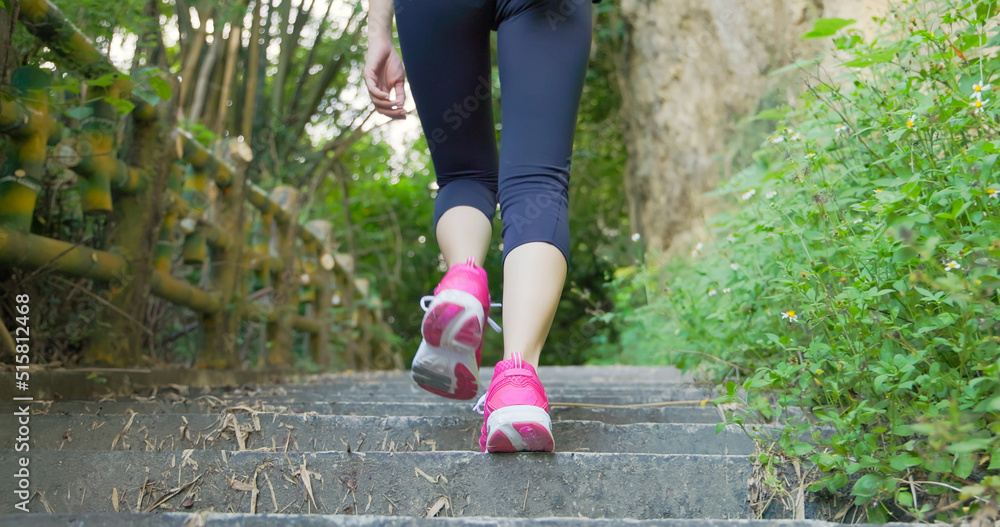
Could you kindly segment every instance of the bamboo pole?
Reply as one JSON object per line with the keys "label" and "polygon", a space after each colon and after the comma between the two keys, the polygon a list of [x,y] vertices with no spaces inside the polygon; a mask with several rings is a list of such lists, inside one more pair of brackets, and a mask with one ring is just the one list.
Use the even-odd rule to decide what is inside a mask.
{"label": "bamboo pole", "polygon": [[[30,32],[45,43],[56,55],[66,61],[66,66],[87,78],[95,79],[105,75],[120,75],[119,71],[94,44],[92,40],[85,35],[68,20],[63,13],[48,0],[21,0],[19,19]],[[141,115],[152,115],[151,105],[142,98],[132,97],[131,101],[135,106],[135,112]]]}
{"label": "bamboo pole", "polygon": [[[141,187],[149,190],[138,194],[117,196],[113,223],[108,235],[114,253],[125,259],[125,265],[110,283],[109,311],[104,311],[103,320],[108,324],[104,331],[97,332],[85,348],[83,363],[123,366],[141,364],[148,360],[143,351],[144,346],[153,349],[152,334],[145,326],[149,295],[156,282],[168,284],[175,280],[166,273],[157,274],[154,259],[166,204],[162,197],[167,188],[171,170],[176,154],[172,149],[162,147],[176,123],[171,117],[171,109],[162,106],[162,119],[135,120],[132,129],[132,140],[123,155],[141,177]],[[128,95],[125,91],[110,91],[115,96]],[[175,287],[169,285],[165,291],[170,295]],[[106,134],[114,136],[114,129]]]}
{"label": "bamboo pole", "polygon": [[254,0],[254,6],[248,55],[248,66],[245,76],[245,93],[243,111],[241,121],[241,134],[247,144],[251,144],[257,93],[257,79],[260,60],[260,46],[261,38],[260,34],[262,5],[262,0]]}
{"label": "bamboo pole", "polygon": [[[65,276],[80,277],[108,282],[128,273],[125,259],[116,254],[22,232],[0,225],[0,265],[22,268],[28,270],[49,269]],[[151,285],[151,293],[178,305],[189,308],[200,313],[214,313],[222,307],[218,296],[199,289],[161,272],[155,272]]]}
{"label": "bamboo pole", "polygon": [[331,286],[334,261],[329,251],[332,244],[332,224],[326,220],[317,219],[307,223],[304,229],[309,231],[319,240],[320,244],[312,244],[317,249],[317,267],[310,279],[314,292],[314,298],[312,304],[314,310],[313,317],[319,325],[319,331],[310,337],[310,354],[313,361],[323,369],[329,368],[331,362],[330,349],[330,328],[332,324],[331,315],[333,290]]}
{"label": "bamboo pole", "polygon": [[81,161],[72,169],[81,176],[76,183],[81,199],[81,208],[84,214],[91,215],[109,214],[113,209],[111,191],[111,180],[129,180],[127,165],[118,160],[115,142],[115,132],[117,127],[118,115],[114,107],[104,99],[108,97],[120,97],[129,91],[131,84],[123,79],[119,79],[107,87],[90,87],[87,93],[88,105],[94,113],[81,124],[80,140],[78,142]]}
{"label": "bamboo pole", "polygon": [[230,31],[227,43],[226,58],[224,69],[215,128],[215,133],[221,137],[222,133],[226,128],[226,118],[228,110],[228,101],[235,76],[236,64],[242,39],[242,20],[247,0],[241,0],[237,3],[244,9],[235,9],[230,24]]}
{"label": "bamboo pole", "polygon": [[188,217],[181,221],[181,228],[185,235],[182,248],[183,263],[191,265],[203,263],[207,257],[207,246],[205,230],[200,227],[199,223],[203,218],[209,202],[209,175],[205,169],[196,169],[184,180],[184,189],[182,197],[191,207],[191,211]]}
{"label": "bamboo pole", "polygon": [[0,170],[0,225],[9,225],[23,232],[30,230],[37,198],[45,172],[46,145],[49,137],[56,127],[55,121],[49,113],[48,100],[48,89],[51,84],[51,76],[42,70],[34,67],[20,67],[12,73],[12,87],[15,93],[24,97],[24,102],[16,105],[3,104],[10,109],[4,112],[4,124],[0,130],[12,137],[5,150],[6,159]]}
{"label": "bamboo pole", "polygon": [[159,272],[169,273],[172,265],[172,257],[174,249],[175,234],[178,226],[178,218],[185,213],[184,209],[187,205],[180,196],[183,186],[184,172],[178,164],[172,164],[167,184],[168,192],[167,208],[164,220],[161,225],[154,255],[154,268]]}
{"label": "bamboo pole", "polygon": [[[200,368],[230,368],[239,366],[235,340],[232,336],[237,333],[239,318],[235,310],[225,309],[202,319],[205,330],[200,351],[195,365]],[[223,231],[239,232],[243,222],[244,188],[243,181],[247,167],[252,159],[252,152],[245,142],[230,141],[226,150],[233,167],[232,184],[223,190],[219,202],[217,223]],[[219,247],[213,249],[211,255],[210,288],[217,292],[226,306],[232,305],[236,299],[237,285],[241,281],[242,237],[232,237]]]}
{"label": "bamboo pole", "polygon": [[274,309],[277,315],[276,321],[267,325],[268,348],[264,364],[270,368],[287,368],[291,366],[293,342],[292,327],[293,318],[297,313],[297,294],[298,284],[294,277],[294,248],[296,223],[297,189],[282,186],[273,189],[270,196],[272,201],[280,206],[286,218],[284,222],[275,219],[272,223],[272,231],[270,249],[271,255],[279,258],[283,264],[283,269],[274,276]]}

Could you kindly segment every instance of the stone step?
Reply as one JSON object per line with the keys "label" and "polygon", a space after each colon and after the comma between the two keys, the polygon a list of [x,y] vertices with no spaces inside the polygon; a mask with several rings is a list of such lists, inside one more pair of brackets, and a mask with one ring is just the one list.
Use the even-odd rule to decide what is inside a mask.
{"label": "stone step", "polygon": [[[382,451],[477,451],[482,419],[479,415],[464,417],[374,417],[259,414],[255,417],[246,414],[218,415],[110,415],[97,417],[89,415],[36,415],[31,419],[30,451],[53,450],[112,450],[146,450],[219,449],[236,450],[240,448],[235,432],[237,425],[244,436],[244,449],[264,448],[274,451],[345,451],[350,447],[353,452]],[[755,451],[753,442],[739,427],[729,426],[716,435],[716,425],[646,423],[626,425],[611,425],[590,421],[555,421],[552,427],[559,452],[582,452],[749,455]],[[0,449],[14,450],[15,441],[12,436],[0,437]]]}
{"label": "stone step", "polygon": [[[30,525],[37,527],[189,527],[196,525],[202,527],[271,527],[275,525],[294,525],[298,527],[427,527],[440,526],[517,527],[538,525],[548,527],[606,527],[619,526],[652,527],[835,527],[847,525],[814,520],[688,519],[655,519],[651,520],[574,518],[562,517],[536,518],[502,518],[481,516],[417,518],[394,516],[362,515],[284,514],[251,514],[215,513],[199,514],[171,512],[167,513],[67,514],[34,514]],[[26,524],[24,516],[19,514],[0,514],[0,527],[21,527]],[[881,527],[898,527],[915,525],[902,523],[887,523]],[[447,515],[451,509],[444,509],[439,515]],[[853,527],[867,524],[854,524]]]}
{"label": "stone step", "polygon": [[[660,382],[664,383],[691,382],[692,377],[673,367],[663,366],[543,366],[538,369],[538,374],[543,383],[567,381],[581,383],[631,382],[640,381]],[[295,377],[299,382],[318,383],[349,379],[356,381],[410,381],[410,371],[402,370],[350,373],[319,374]],[[493,367],[485,366],[480,369],[480,379],[490,380],[493,374]]]}
{"label": "stone step", "polygon": [[[420,388],[411,379],[405,382],[387,383],[367,381],[361,382],[340,382],[323,384],[247,385],[249,386],[220,388],[209,392],[196,390],[189,393],[179,394],[189,398],[204,395],[212,395],[218,397],[305,396],[327,396],[331,394],[398,394],[424,396],[432,398],[436,396]],[[563,394],[581,394],[618,395],[630,393],[681,393],[689,391],[699,391],[711,393],[721,393],[722,386],[714,383],[664,383],[644,381],[639,381],[628,384],[601,384],[570,382],[554,382],[546,385],[546,392],[552,396]],[[171,397],[175,397],[170,388],[157,390]],[[485,393],[488,383],[480,383],[479,393]],[[139,395],[151,395],[151,392]]]}
{"label": "stone step", "polygon": [[[115,497],[120,511],[220,510],[239,513],[260,512],[425,516],[430,508],[447,504],[449,516],[637,518],[642,519],[685,518],[718,519],[747,517],[747,484],[752,468],[747,456],[574,453],[501,455],[455,452],[359,453],[320,452],[310,453],[272,453],[186,450],[153,452],[133,451],[102,452],[84,451],[0,452],[0,473],[14,475],[20,457],[29,456],[31,508],[59,513],[113,513]],[[11,491],[0,493],[0,510],[12,512],[19,497]]]}
{"label": "stone step", "polygon": [[[391,391],[377,391],[298,392],[286,392],[280,395],[224,395],[221,399],[231,404],[253,404],[258,401],[267,404],[282,404],[288,402],[324,402],[335,403],[362,402],[389,402],[402,401],[431,403],[441,401],[440,397],[415,387],[411,389]],[[714,394],[701,388],[683,387],[642,391],[621,390],[617,391],[591,390],[575,390],[568,393],[564,392],[548,391],[549,401],[556,403],[560,402],[621,405],[632,404],[644,404],[661,402],[690,401],[695,404],[706,399],[710,400],[715,398]],[[270,393],[282,393],[276,390]],[[482,388],[480,395],[486,391]]]}
{"label": "stone step", "polygon": [[[448,416],[467,417],[474,414],[471,401],[453,402],[438,398],[438,402],[386,402],[352,403],[298,402],[279,405],[251,405],[252,410],[277,413],[314,413],[324,415],[413,416]],[[709,404],[705,406],[674,406],[635,408],[599,408],[552,406],[551,413],[553,420],[572,420],[597,421],[610,424],[649,423],[719,423],[722,416],[716,408]],[[74,415],[83,414],[105,415],[133,413],[146,414],[192,414],[219,413],[233,405],[204,399],[199,402],[166,403],[160,402],[92,402],[74,401],[47,403],[34,402],[30,404],[32,413],[40,413]],[[0,413],[11,415],[18,407],[11,403],[0,403]]]}

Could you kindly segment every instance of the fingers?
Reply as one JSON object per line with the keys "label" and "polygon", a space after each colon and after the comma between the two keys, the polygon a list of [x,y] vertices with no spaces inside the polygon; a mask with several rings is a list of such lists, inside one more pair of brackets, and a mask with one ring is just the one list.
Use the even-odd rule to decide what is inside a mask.
{"label": "fingers", "polygon": [[388,101],[389,97],[389,93],[379,87],[379,85],[376,72],[372,69],[366,68],[364,74],[366,86],[373,100],[380,99]]}
{"label": "fingers", "polygon": [[[405,101],[404,80],[401,66],[397,74],[387,75],[386,69],[392,70],[396,68],[387,68],[387,63],[392,62],[391,52],[384,55],[376,52],[376,57],[369,56],[363,75],[366,86],[373,104],[377,112],[394,119],[405,119],[406,113],[403,107]],[[395,90],[395,98],[390,97],[390,89]],[[388,83],[394,80],[396,81],[391,88]]]}
{"label": "fingers", "polygon": [[394,88],[396,96],[396,103],[400,109],[404,106],[406,97],[405,92],[405,82],[401,79],[395,84]]}

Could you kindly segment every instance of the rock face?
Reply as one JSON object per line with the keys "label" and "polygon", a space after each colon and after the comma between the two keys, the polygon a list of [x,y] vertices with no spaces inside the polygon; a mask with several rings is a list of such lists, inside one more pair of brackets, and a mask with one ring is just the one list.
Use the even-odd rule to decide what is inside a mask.
{"label": "rock face", "polygon": [[727,145],[737,139],[735,122],[756,112],[762,97],[776,86],[769,86],[768,72],[802,58],[815,56],[827,43],[806,42],[798,38],[810,29],[812,19],[835,16],[870,20],[871,5],[857,0],[847,0],[825,10],[823,0],[620,0],[626,31],[620,75],[623,106],[624,134],[630,161],[626,169],[626,187],[633,230],[641,233],[650,249],[668,249],[677,235],[689,229],[704,212],[698,196],[715,185],[723,169],[732,163]]}

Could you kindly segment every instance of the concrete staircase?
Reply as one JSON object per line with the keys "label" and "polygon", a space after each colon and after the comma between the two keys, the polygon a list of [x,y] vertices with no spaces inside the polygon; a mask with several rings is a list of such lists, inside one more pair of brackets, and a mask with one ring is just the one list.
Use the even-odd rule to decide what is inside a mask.
{"label": "concrete staircase", "polygon": [[[18,471],[18,458],[29,457],[31,502],[31,525],[186,525],[258,525],[293,522],[297,525],[422,525],[427,522],[472,525],[620,525],[700,525],[752,516],[747,501],[754,443],[736,428],[715,432],[721,413],[711,404],[700,404],[716,395],[716,387],[691,383],[672,368],[618,367],[545,367],[539,371],[551,400],[556,454],[487,455],[477,452],[482,417],[472,411],[473,401],[452,402],[419,390],[405,372],[309,376],[301,384],[186,391],[183,387],[159,388],[154,396],[31,404],[29,452],[14,452],[16,427],[4,426],[0,436],[0,469],[6,482]],[[12,513],[20,500],[10,489],[0,493],[0,513]],[[25,525],[23,514],[1,514],[0,525]],[[10,417],[18,408],[6,402],[1,409]],[[487,386],[492,370],[484,368],[482,384]]]}

